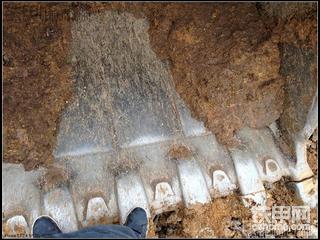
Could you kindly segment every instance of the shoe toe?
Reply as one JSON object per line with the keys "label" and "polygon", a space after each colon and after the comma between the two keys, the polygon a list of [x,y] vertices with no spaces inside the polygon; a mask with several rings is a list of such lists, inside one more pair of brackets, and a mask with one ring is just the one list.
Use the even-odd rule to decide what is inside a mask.
{"label": "shoe toe", "polygon": [[35,222],[33,226],[33,235],[36,237],[47,236],[58,233],[61,233],[61,231],[55,222],[51,218],[44,216],[39,218],[35,221]]}
{"label": "shoe toe", "polygon": [[148,220],[147,215],[145,210],[141,208],[136,208],[128,215],[127,220],[125,225],[137,232],[144,237],[146,235],[148,224]]}

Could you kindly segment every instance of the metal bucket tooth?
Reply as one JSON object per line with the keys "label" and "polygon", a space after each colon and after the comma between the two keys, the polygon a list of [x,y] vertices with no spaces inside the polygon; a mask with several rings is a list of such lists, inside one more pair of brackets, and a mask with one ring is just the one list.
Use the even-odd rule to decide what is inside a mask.
{"label": "metal bucket tooth", "polygon": [[[192,150],[194,157],[198,162],[201,167],[203,174],[205,178],[212,197],[214,198],[218,197],[225,196],[233,192],[237,187],[237,181],[236,174],[233,162],[226,148],[218,143],[214,135],[210,134],[199,136],[190,137],[186,139],[186,141]],[[223,172],[225,175],[225,179],[223,182],[219,181],[214,181],[215,171]]]}
{"label": "metal bucket tooth", "polygon": [[[301,132],[301,136],[299,136],[294,139],[295,155],[295,160],[289,159],[285,159],[287,163],[289,173],[290,177],[293,181],[300,181],[309,177],[313,176],[312,170],[308,164],[307,159],[307,147],[310,129],[310,124],[307,124],[307,129],[308,129],[304,134],[302,130]],[[269,127],[273,134],[275,142],[278,142],[280,139],[280,131],[277,122],[273,122]],[[312,127],[315,128],[315,126]],[[314,114],[316,113],[311,113]]]}
{"label": "metal bucket tooth", "polygon": [[63,232],[70,232],[78,230],[78,223],[75,212],[72,198],[70,193],[67,188],[63,187],[64,188],[57,188],[48,192],[44,194],[43,205],[43,211],[44,215],[48,215],[54,219],[55,219],[60,228]]}
{"label": "metal bucket tooth", "polygon": [[[151,212],[158,214],[172,209],[181,203],[182,199],[177,172],[177,168],[175,163],[169,159],[168,154],[173,141],[166,141],[157,143],[149,144],[132,148],[126,150],[129,156],[135,156],[136,158],[141,160],[141,165],[139,168],[139,173],[141,177],[149,203],[150,203]],[[161,195],[159,190],[164,191]]]}
{"label": "metal bucket tooth", "polygon": [[[225,196],[233,192],[237,187],[237,181],[233,163],[227,149],[218,143],[214,135],[212,134],[205,128],[204,123],[193,118],[190,111],[182,99],[175,92],[175,98],[181,124],[186,144],[190,147],[193,152],[194,157],[199,164],[203,175],[206,181],[211,197],[213,198]],[[222,181],[215,179],[216,172],[224,174],[224,181]]]}
{"label": "metal bucket tooth", "polygon": [[151,191],[154,193],[150,206],[153,214],[159,214],[166,211],[170,211],[173,210],[179,206],[182,202],[182,196],[179,184],[179,180],[177,176],[176,176],[172,178],[170,182],[158,182],[153,189],[155,190]]}
{"label": "metal bucket tooth", "polygon": [[[182,200],[180,195],[178,195],[176,191],[174,191],[168,182],[159,182],[155,187],[154,200],[151,204],[152,209],[154,210],[154,214],[159,214],[165,211],[173,210],[175,208],[180,204]],[[176,178],[172,181],[176,183],[172,185],[177,185],[178,183],[178,178],[177,180]]]}
{"label": "metal bucket tooth", "polygon": [[236,189],[236,185],[232,183],[230,179],[224,171],[220,170],[215,170],[213,173],[212,180],[213,178],[213,194],[212,194],[215,198],[217,197],[221,197],[229,195],[232,191]]}
{"label": "metal bucket tooth", "polygon": [[30,229],[26,220],[24,216],[20,215],[16,215],[8,219],[3,227],[3,236],[12,237],[29,237],[30,235]]}
{"label": "metal bucket tooth", "polygon": [[295,147],[296,157],[296,162],[290,164],[289,170],[290,168],[291,178],[294,181],[300,181],[309,177],[313,176],[313,173],[307,161],[307,139],[305,139],[299,138],[301,139],[296,139],[294,143]]}
{"label": "metal bucket tooth", "polygon": [[266,202],[264,196],[266,196],[265,189],[262,182],[257,168],[253,158],[252,158],[251,154],[244,149],[243,150],[237,149],[232,149],[230,152],[234,161],[235,169],[237,174],[240,190],[243,196],[244,204],[249,207],[254,201],[255,205],[264,205]]}
{"label": "metal bucket tooth", "polygon": [[116,179],[117,195],[118,204],[120,212],[120,223],[124,224],[129,213],[136,207],[140,207],[146,210],[148,218],[150,216],[150,212],[148,200],[145,192],[143,184],[140,177],[134,173],[130,173],[126,175],[120,176]]}
{"label": "metal bucket tooth", "polygon": [[290,174],[289,169],[289,164],[285,159],[282,153],[275,143],[270,129],[256,129],[244,128],[237,132],[237,136],[241,142],[242,146],[230,149],[237,174],[240,190],[243,196],[244,204],[247,206],[254,202],[257,204],[262,206],[266,204],[266,193],[262,182],[267,182],[272,183],[280,180],[282,176],[287,176]]}
{"label": "metal bucket tooth", "polygon": [[31,226],[33,222],[41,213],[41,192],[40,192],[37,180],[40,175],[43,174],[43,169],[39,169],[35,171],[26,172],[22,165],[10,164],[4,163],[2,167],[2,208],[3,220],[7,220],[7,219],[16,215],[21,215],[25,216],[29,226]]}
{"label": "metal bucket tooth", "polygon": [[178,166],[180,184],[184,202],[185,206],[189,208],[198,203],[203,204],[210,202],[211,198],[207,183],[200,168],[198,164],[193,158],[189,160],[179,160],[177,164]]}
{"label": "metal bucket tooth", "polygon": [[118,212],[114,186],[114,177],[111,171],[108,169],[107,164],[113,158],[112,154],[99,153],[95,154],[73,157],[65,159],[61,159],[60,161],[66,162],[71,170],[72,176],[69,182],[69,187],[73,200],[78,220],[82,226],[84,226],[97,220],[98,216],[97,216],[92,219],[87,219],[87,215],[88,211],[87,207],[90,200],[98,197],[104,200],[107,207],[102,217],[99,209],[99,215],[104,222],[110,221],[110,223],[117,220],[118,216]]}
{"label": "metal bucket tooth", "polygon": [[244,128],[237,132],[237,136],[240,140],[244,149],[243,152],[248,157],[246,158],[251,158],[253,162],[256,166],[259,175],[262,181],[271,182],[279,181],[282,176],[287,176],[290,174],[289,169],[289,162],[285,158],[279,147],[275,143],[272,133],[269,128],[258,129]]}
{"label": "metal bucket tooth", "polygon": [[106,217],[109,210],[103,198],[99,197],[95,197],[93,198],[92,198],[88,201],[86,215],[86,222],[88,225],[92,223],[96,223],[100,221]]}

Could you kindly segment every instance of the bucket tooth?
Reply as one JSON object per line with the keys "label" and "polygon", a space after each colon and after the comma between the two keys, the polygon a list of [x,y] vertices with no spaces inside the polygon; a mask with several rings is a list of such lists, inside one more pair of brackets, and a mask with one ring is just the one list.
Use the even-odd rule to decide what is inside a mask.
{"label": "bucket tooth", "polygon": [[[313,190],[316,184],[310,178],[313,174],[307,162],[307,140],[300,138],[299,142],[296,138],[295,144],[297,157],[297,162],[287,159],[276,144],[272,135],[270,129],[259,129],[242,128],[237,134],[243,145],[237,149],[230,149],[235,166],[242,194],[251,196],[253,194],[262,196],[255,196],[256,199],[263,199],[264,197],[262,182],[268,182],[272,183],[280,180],[282,176],[290,176],[291,180],[296,181],[289,184],[295,189],[297,194],[305,204],[312,206],[317,205],[317,190]],[[309,180],[302,180],[307,178]]]}
{"label": "bucket tooth", "polygon": [[86,222],[89,223],[93,223],[98,222],[102,219],[106,217],[107,217],[108,209],[108,208],[103,198],[99,197],[95,197],[93,198],[92,198],[88,201],[86,215]]}
{"label": "bucket tooth", "polygon": [[[168,141],[159,143],[149,144],[142,147],[139,146],[128,150],[129,152],[129,156],[135,156],[136,158],[141,160],[141,165],[139,171],[152,212],[158,214],[164,211],[167,211],[173,208],[178,204],[182,202],[182,199],[177,172],[177,167],[175,163],[169,159],[168,154],[169,150],[172,145],[172,141]],[[166,189],[170,188],[174,195],[170,197],[164,199],[160,199],[161,195],[157,194],[157,184],[164,183],[168,184]],[[154,197],[158,195],[158,198]]]}
{"label": "bucket tooth", "polygon": [[200,165],[210,191],[212,198],[219,197],[216,187],[218,186],[214,186],[214,181],[213,176],[215,171],[219,170],[224,172],[230,181],[230,191],[225,192],[221,195],[229,194],[227,192],[231,193],[231,189],[234,190],[237,186],[237,179],[234,164],[226,148],[218,143],[214,135],[210,134],[202,136],[197,136],[187,139],[188,144],[192,150],[194,157]]}
{"label": "bucket tooth", "polygon": [[[159,214],[165,211],[173,210],[175,208],[180,204],[182,200],[180,195],[179,195],[175,192],[174,192],[172,188],[168,182],[161,182],[156,185],[155,189],[155,193],[153,202],[151,204],[152,209],[154,212],[154,214]],[[174,185],[179,185],[177,177],[176,178],[172,180],[177,184]]]}
{"label": "bucket tooth", "polygon": [[295,181],[300,181],[309,177],[313,176],[313,173],[307,161],[307,139],[299,138],[300,139],[296,138],[294,142],[296,155],[296,162],[290,165],[290,175],[292,180]]}
{"label": "bucket tooth", "polygon": [[18,237],[28,237],[30,233],[30,230],[27,222],[24,216],[20,215],[16,215],[8,219],[5,226],[3,230],[3,236],[5,236],[11,237],[9,236]]}
{"label": "bucket tooth", "polygon": [[189,160],[178,160],[177,166],[178,164],[179,177],[181,188],[182,193],[185,205],[189,208],[198,203],[203,204],[207,203],[211,201],[211,199],[207,184],[202,172],[198,164],[193,158]]}
{"label": "bucket tooth", "polygon": [[130,173],[125,175],[121,176],[116,180],[117,192],[117,197],[120,214],[120,220],[122,224],[124,224],[128,215],[134,208],[139,207],[145,209],[149,218],[150,214],[149,206],[146,194],[144,188],[143,184],[139,176],[133,173]]}
{"label": "bucket tooth", "polygon": [[49,216],[56,220],[62,232],[70,232],[78,230],[78,226],[72,198],[68,189],[66,188],[57,188],[53,190],[45,193],[43,201],[44,201],[44,211],[43,209],[44,214]]}
{"label": "bucket tooth", "polygon": [[102,153],[97,154],[87,155],[69,158],[66,161],[72,170],[74,176],[70,180],[70,191],[73,199],[78,220],[84,227],[87,223],[86,214],[86,210],[89,199],[96,197],[99,197],[105,200],[108,210],[105,214],[106,218],[112,222],[118,218],[118,213],[114,185],[114,177],[108,169],[106,163],[111,161],[113,155]]}
{"label": "bucket tooth", "polygon": [[155,200],[160,201],[165,201],[165,200],[170,198],[174,196],[175,195],[172,190],[172,189],[169,184],[170,183],[165,182],[161,182],[156,185],[155,192]]}
{"label": "bucket tooth", "polygon": [[5,219],[10,216],[17,213],[25,215],[28,222],[29,226],[31,226],[33,222],[40,215],[41,209],[41,194],[38,186],[37,185],[37,180],[42,173],[43,175],[43,169],[40,169],[33,171],[26,172],[22,165],[10,164],[4,163],[2,166],[2,213]]}
{"label": "bucket tooth", "polygon": [[243,196],[244,204],[249,207],[251,203],[255,203],[259,205],[265,204],[266,197],[265,189],[262,182],[257,168],[255,162],[254,155],[253,155],[245,149],[232,149],[230,152],[232,156],[234,163],[238,179],[240,190]]}
{"label": "bucket tooth", "polygon": [[[271,182],[279,181],[282,176],[287,176],[290,174],[289,169],[290,164],[285,158],[279,147],[275,143],[271,130],[269,128],[257,129],[248,128],[246,127],[237,132],[237,136],[240,140],[244,151],[242,151],[244,155],[248,158],[252,159],[251,161],[255,164],[259,175],[262,181]],[[271,171],[270,166],[272,169],[277,168],[277,171]]]}
{"label": "bucket tooth", "polygon": [[220,197],[229,195],[232,191],[236,189],[236,185],[231,182],[230,179],[224,171],[221,170],[217,170],[213,172],[213,196],[216,197]]}

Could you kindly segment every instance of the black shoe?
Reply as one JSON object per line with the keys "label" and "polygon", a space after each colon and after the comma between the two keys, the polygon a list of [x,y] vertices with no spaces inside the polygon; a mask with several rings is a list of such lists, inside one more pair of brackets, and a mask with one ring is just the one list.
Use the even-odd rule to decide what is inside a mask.
{"label": "black shoe", "polygon": [[137,207],[131,211],[127,218],[125,225],[129,227],[140,235],[140,237],[145,238],[147,233],[148,227],[148,221],[147,214],[145,210],[139,207]]}
{"label": "black shoe", "polygon": [[33,225],[32,232],[34,238],[49,237],[54,234],[62,233],[62,232],[55,221],[50,217],[48,216],[42,216],[37,219],[36,220]]}

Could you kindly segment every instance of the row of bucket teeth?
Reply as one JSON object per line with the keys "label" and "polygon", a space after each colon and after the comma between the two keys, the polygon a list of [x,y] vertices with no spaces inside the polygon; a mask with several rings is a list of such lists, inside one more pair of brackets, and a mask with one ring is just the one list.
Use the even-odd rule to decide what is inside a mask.
{"label": "row of bucket teeth", "polygon": [[[37,186],[37,179],[44,173],[44,169],[40,169],[26,173],[20,165],[4,164],[3,169],[3,183],[11,183],[3,185],[3,213],[7,231],[14,233],[18,226],[24,228],[26,232],[30,231],[33,222],[39,215],[50,215],[56,220],[64,232],[69,232],[103,220],[108,223],[119,221],[124,223],[128,213],[135,207],[139,206],[145,209],[150,218],[164,211],[173,210],[183,205],[190,208],[196,204],[205,204],[215,198],[227,195],[239,188],[245,203],[248,207],[254,202],[259,205],[265,204],[266,196],[263,182],[276,182],[283,176],[290,176],[290,162],[286,161],[281,152],[275,143],[270,129],[264,129],[256,130],[247,128],[239,131],[238,137],[243,144],[240,148],[235,148],[228,151],[217,143],[213,135],[209,134],[190,138],[190,143],[194,142],[193,149],[196,153],[189,157],[171,161],[163,158],[155,162],[160,157],[169,149],[170,143],[160,143],[147,145],[145,149],[148,154],[139,168],[115,175],[108,170],[107,163],[113,157],[103,154],[87,155],[77,158],[60,159],[66,162],[72,173],[68,183],[43,193]],[[316,182],[311,178],[305,182],[295,184],[298,191],[303,194],[313,189],[313,199],[317,197]],[[215,156],[225,156],[219,162],[214,160]],[[141,149],[130,149],[137,154]],[[210,151],[214,153],[211,157],[207,155]],[[230,154],[231,158],[226,157]]]}

